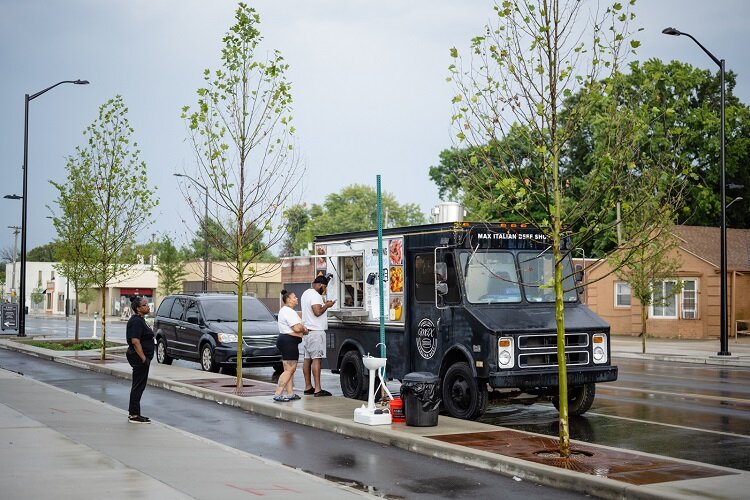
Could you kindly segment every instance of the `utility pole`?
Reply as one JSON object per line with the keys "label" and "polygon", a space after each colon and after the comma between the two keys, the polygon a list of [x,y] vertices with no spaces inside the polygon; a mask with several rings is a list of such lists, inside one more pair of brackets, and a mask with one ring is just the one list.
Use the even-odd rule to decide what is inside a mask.
{"label": "utility pole", "polygon": [[[18,226],[9,226],[7,227],[14,230],[14,243],[12,261],[13,262],[12,273],[11,289],[12,293],[16,288],[15,286],[16,278],[16,272],[17,250],[18,237],[21,228]],[[11,297],[14,299],[16,297]]]}

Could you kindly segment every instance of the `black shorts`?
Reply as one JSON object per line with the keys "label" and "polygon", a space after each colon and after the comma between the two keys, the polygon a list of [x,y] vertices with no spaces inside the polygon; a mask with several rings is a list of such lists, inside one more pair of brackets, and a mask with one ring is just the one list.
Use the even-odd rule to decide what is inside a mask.
{"label": "black shorts", "polygon": [[297,361],[299,357],[299,351],[298,347],[303,338],[287,334],[279,334],[277,342],[277,347],[281,353],[282,357],[282,360],[289,361]]}

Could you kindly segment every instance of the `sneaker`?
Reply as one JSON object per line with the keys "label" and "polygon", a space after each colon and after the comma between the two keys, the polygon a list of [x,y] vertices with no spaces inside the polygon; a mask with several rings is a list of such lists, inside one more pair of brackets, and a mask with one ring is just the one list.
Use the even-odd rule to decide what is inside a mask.
{"label": "sneaker", "polygon": [[313,387],[309,388],[311,389],[307,389],[302,392],[306,395],[313,395],[315,392],[315,388]]}
{"label": "sneaker", "polygon": [[314,395],[314,397],[320,397],[331,396],[333,395],[329,392],[325,390],[320,390],[319,392],[315,392]]}
{"label": "sneaker", "polygon": [[283,395],[276,395],[273,397],[273,401],[278,402],[287,402],[291,400],[287,397]]}
{"label": "sneaker", "polygon": [[128,417],[128,421],[129,423],[140,424],[147,424],[151,423],[151,421],[148,417],[144,417],[140,415],[136,415],[134,416],[130,416]]}
{"label": "sneaker", "polygon": [[288,400],[291,401],[300,400],[301,398],[298,394],[294,394],[290,396],[287,396]]}

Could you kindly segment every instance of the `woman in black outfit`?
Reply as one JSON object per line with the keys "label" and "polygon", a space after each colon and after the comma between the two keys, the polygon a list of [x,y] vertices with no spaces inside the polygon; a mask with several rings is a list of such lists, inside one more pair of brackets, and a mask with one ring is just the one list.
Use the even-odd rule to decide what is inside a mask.
{"label": "woman in black outfit", "polygon": [[130,393],[128,422],[133,423],[150,423],[150,419],[141,415],[140,410],[140,400],[147,384],[150,362],[154,354],[154,334],[143,317],[149,313],[149,304],[145,297],[133,297],[131,301],[131,308],[134,313],[128,321],[126,329],[126,339],[129,346],[126,355],[128,361],[133,371],[131,392]]}

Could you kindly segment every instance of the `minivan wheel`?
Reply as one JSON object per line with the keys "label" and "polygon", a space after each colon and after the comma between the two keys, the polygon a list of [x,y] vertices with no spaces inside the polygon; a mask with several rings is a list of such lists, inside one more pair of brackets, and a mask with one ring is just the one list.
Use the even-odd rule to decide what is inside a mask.
{"label": "minivan wheel", "polygon": [[486,411],[488,400],[487,384],[474,378],[467,362],[460,362],[452,365],[447,370],[443,381],[442,392],[444,409],[452,417],[468,420],[476,420]]}
{"label": "minivan wheel", "polygon": [[215,373],[219,371],[219,365],[215,362],[213,348],[209,343],[205,343],[201,349],[200,358],[201,368],[205,371],[213,372]]}
{"label": "minivan wheel", "polygon": [[173,358],[167,354],[166,342],[163,338],[159,338],[157,343],[156,352],[157,362],[161,364],[170,365],[172,364]]}

